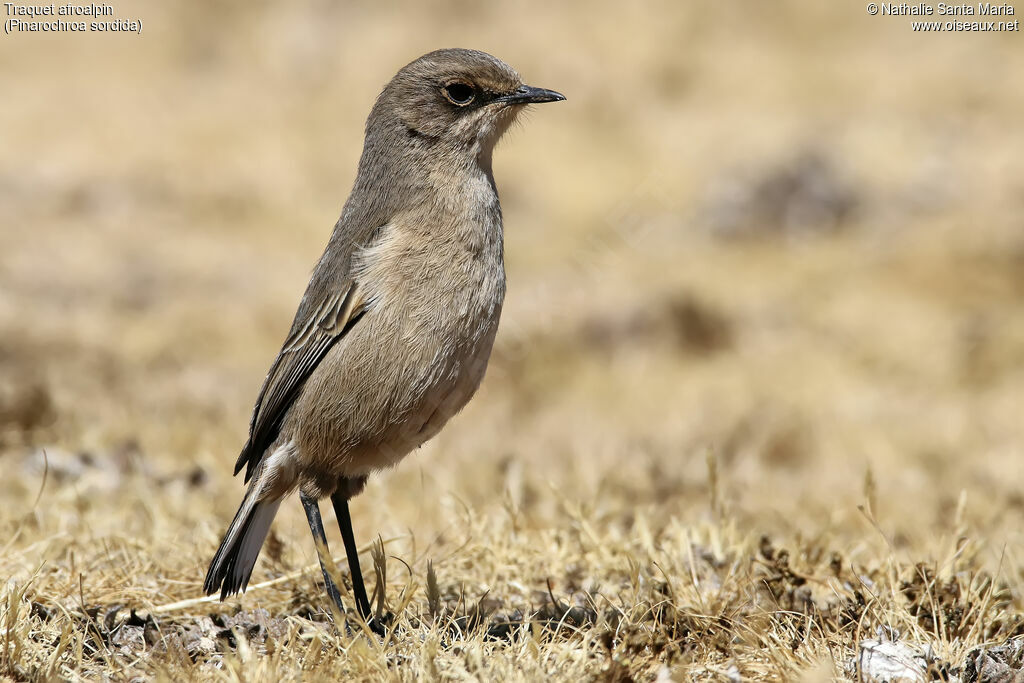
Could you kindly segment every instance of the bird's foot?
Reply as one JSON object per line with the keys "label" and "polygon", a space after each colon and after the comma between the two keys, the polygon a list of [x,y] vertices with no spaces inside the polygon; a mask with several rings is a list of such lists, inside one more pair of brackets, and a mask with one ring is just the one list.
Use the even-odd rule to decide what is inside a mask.
{"label": "bird's foot", "polygon": [[367,628],[376,635],[380,637],[386,637],[389,630],[393,630],[391,626],[394,622],[394,614],[389,611],[382,614],[372,616],[365,621]]}

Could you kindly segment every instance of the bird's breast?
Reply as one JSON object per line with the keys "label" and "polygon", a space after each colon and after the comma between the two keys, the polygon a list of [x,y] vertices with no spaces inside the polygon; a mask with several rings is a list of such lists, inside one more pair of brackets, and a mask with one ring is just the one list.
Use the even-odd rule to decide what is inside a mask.
{"label": "bird's breast", "polygon": [[[316,426],[310,425],[312,451],[330,453],[333,444],[346,443],[350,455],[337,463],[345,477],[360,475],[392,464],[438,432],[473,396],[484,375],[497,330],[505,289],[505,277],[502,259],[499,225],[428,223],[424,221],[395,221],[385,227],[372,246],[358,253],[354,276],[366,294],[366,310],[359,322],[330,354],[330,370],[316,375],[316,382],[338,387],[329,391],[316,387],[312,393],[322,402],[314,412],[319,418]],[[337,402],[327,402],[327,396],[340,397]]]}
{"label": "bird's breast", "polygon": [[492,319],[498,318],[505,291],[501,213],[495,195],[468,183],[469,187],[461,187],[454,198],[446,197],[424,204],[396,217],[381,229],[374,243],[356,252],[353,272],[364,292],[371,312],[393,318],[400,326],[403,334],[421,339],[448,338],[452,341],[478,336]]}

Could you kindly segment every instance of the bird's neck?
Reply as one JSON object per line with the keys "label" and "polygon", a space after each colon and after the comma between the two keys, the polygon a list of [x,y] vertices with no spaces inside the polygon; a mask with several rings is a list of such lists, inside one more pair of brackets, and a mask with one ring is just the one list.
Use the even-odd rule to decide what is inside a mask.
{"label": "bird's neck", "polygon": [[420,233],[418,240],[425,246],[438,240],[453,247],[464,257],[495,264],[500,269],[503,258],[503,234],[501,209],[490,165],[490,149],[440,149],[435,141],[418,140],[402,130],[368,130],[355,185],[331,237],[329,248],[344,254],[368,245],[364,242],[351,243],[354,236],[364,235],[372,240],[377,228],[397,224]]}
{"label": "bird's neck", "polygon": [[492,170],[492,151],[497,136],[465,143],[446,145],[443,141],[425,138],[422,134],[409,130],[396,121],[389,125],[368,129],[357,178],[345,212],[358,211],[363,220],[386,222],[393,216],[406,211],[415,206],[432,207],[452,218],[463,213],[467,219],[477,217],[482,207],[495,214],[500,224],[500,208]]}

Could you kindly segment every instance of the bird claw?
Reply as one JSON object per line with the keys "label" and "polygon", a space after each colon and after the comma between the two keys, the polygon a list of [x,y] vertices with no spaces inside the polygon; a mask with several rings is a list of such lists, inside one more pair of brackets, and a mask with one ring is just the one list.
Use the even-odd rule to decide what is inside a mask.
{"label": "bird claw", "polygon": [[380,615],[372,617],[366,620],[366,626],[375,634],[380,637],[386,637],[388,631],[388,627],[394,622],[394,614],[389,611]]}

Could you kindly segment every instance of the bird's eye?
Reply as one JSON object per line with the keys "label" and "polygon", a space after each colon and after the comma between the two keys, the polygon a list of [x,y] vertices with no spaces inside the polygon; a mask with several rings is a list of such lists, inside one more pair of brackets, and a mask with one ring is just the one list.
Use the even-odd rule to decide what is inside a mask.
{"label": "bird's eye", "polygon": [[458,106],[465,106],[471,103],[475,97],[475,93],[474,89],[471,85],[460,82],[454,82],[449,84],[442,89],[443,94],[449,101]]}

